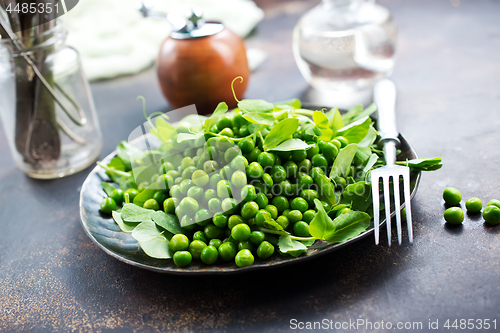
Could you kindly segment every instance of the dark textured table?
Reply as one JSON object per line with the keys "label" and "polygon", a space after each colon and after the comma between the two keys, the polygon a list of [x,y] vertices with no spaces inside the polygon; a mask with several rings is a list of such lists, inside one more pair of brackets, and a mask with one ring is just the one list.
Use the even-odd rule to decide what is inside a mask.
{"label": "dark textured table", "polygon": [[[474,319],[474,326],[482,319],[500,325],[500,227],[489,227],[479,216],[468,216],[461,227],[449,228],[443,220],[442,190],[448,186],[458,187],[466,198],[477,196],[486,201],[500,197],[499,169],[500,115],[500,1],[380,1],[392,11],[400,29],[398,59],[393,78],[398,88],[398,114],[400,129],[421,156],[441,156],[445,164],[441,170],[424,174],[413,204],[415,242],[413,246],[375,246],[371,237],[335,252],[301,264],[262,272],[228,276],[184,277],[158,274],[132,267],[110,257],[90,241],[80,225],[78,202],[80,187],[90,169],[64,179],[45,181],[29,179],[14,166],[2,129],[0,135],[0,332],[39,331],[95,331],[99,332],[160,331],[224,331],[271,332],[292,330],[294,322],[332,321],[332,326],[344,324],[344,331],[385,331],[377,328],[390,322],[395,327],[398,322],[411,326],[422,323],[423,331],[429,331],[429,322],[437,323],[442,331],[446,320]],[[269,52],[268,60],[252,76],[247,97],[277,100],[300,96],[307,87],[296,67],[291,52],[291,30],[302,12],[316,2],[262,2],[268,14],[248,43]],[[149,112],[169,109],[161,94],[152,69],[138,75],[93,84],[92,88],[105,140],[101,157],[105,156],[143,120],[141,104],[135,100],[137,95],[145,96]],[[351,323],[371,323],[354,328]],[[382,244],[388,243],[382,235]]]}

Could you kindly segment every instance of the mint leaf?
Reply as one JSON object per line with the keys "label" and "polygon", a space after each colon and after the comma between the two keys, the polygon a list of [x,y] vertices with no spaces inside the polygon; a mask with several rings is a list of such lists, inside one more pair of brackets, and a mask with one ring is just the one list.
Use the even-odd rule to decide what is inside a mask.
{"label": "mint leaf", "polygon": [[310,223],[309,229],[310,235],[318,239],[324,239],[328,235],[332,234],[335,230],[335,227],[331,218],[329,217],[321,203],[317,198],[314,201],[317,211],[316,215]]}
{"label": "mint leaf", "polygon": [[299,127],[299,123],[298,119],[292,118],[288,118],[279,122],[276,126],[272,127],[270,131],[265,138],[263,146],[264,150],[268,150],[276,147],[282,142],[287,139],[289,139],[298,128]]}
{"label": "mint leaf", "polygon": [[310,148],[312,146],[302,141],[304,140],[296,139],[292,139],[294,138],[286,140],[277,146],[267,150],[272,151],[285,151],[302,150],[306,150]]}
{"label": "mint leaf", "polygon": [[333,222],[335,228],[334,232],[326,236],[324,239],[329,242],[334,243],[340,243],[352,238],[360,234],[365,231],[369,227],[370,223],[370,217],[367,213],[356,211],[351,211],[342,214],[336,218]]}
{"label": "mint leaf", "polygon": [[142,222],[148,220],[152,220],[152,217],[155,212],[154,210],[147,209],[140,207],[135,204],[125,203],[123,206],[121,213],[121,217],[124,221],[129,222]]}
{"label": "mint leaf", "polygon": [[350,168],[352,161],[358,148],[357,144],[350,144],[345,147],[341,149],[334,162],[331,170],[329,178],[333,179],[338,176],[345,176]]}
{"label": "mint leaf", "polygon": [[151,215],[152,219],[156,224],[165,229],[173,234],[180,234],[185,232],[181,227],[178,219],[175,215],[167,214],[161,211],[156,211]]}
{"label": "mint leaf", "polygon": [[140,222],[129,222],[123,221],[122,216],[121,218],[121,213],[117,212],[118,211],[113,211],[112,214],[112,216],[114,220],[118,225],[123,232],[127,232],[128,233],[132,232],[139,223]]}

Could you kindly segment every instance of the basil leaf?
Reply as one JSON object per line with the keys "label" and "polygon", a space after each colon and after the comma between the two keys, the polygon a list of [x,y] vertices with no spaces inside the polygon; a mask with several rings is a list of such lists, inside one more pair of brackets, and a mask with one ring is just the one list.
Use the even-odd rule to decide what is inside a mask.
{"label": "basil leaf", "polygon": [[277,146],[277,147],[269,149],[267,150],[274,151],[285,151],[302,150],[306,150],[308,149],[312,146],[299,139],[288,139]]}
{"label": "basil leaf", "polygon": [[341,149],[334,162],[331,170],[329,178],[333,179],[338,176],[345,176],[350,168],[352,161],[358,148],[357,144],[350,144],[345,147]]}
{"label": "basil leaf", "polygon": [[323,112],[319,111],[315,111],[312,117],[315,124],[321,131],[321,135],[318,139],[318,140],[322,140],[329,141],[332,139],[333,135],[333,131],[330,127],[329,124],[329,120],[328,118]]}
{"label": "basil leaf", "polygon": [[153,210],[147,209],[140,207],[135,204],[125,203],[123,206],[121,213],[121,217],[124,221],[129,222],[142,222],[148,220],[152,220],[152,217],[155,211]]}
{"label": "basil leaf", "polygon": [[204,134],[204,132],[202,131],[195,134],[187,133],[179,133],[177,137],[177,142],[179,143],[185,141],[192,140],[196,140],[203,136]]}
{"label": "basil leaf", "polygon": [[319,189],[319,193],[322,199],[330,204],[330,206],[334,206],[337,202],[335,194],[334,184],[331,182],[329,178],[322,174],[318,174],[318,175],[314,181],[318,185]]}
{"label": "basil leaf", "polygon": [[275,123],[275,118],[273,114],[262,113],[254,112],[250,112],[248,113],[242,113],[242,116],[248,121],[255,124],[263,125],[267,126],[271,126]]}
{"label": "basil leaf", "polygon": [[340,243],[352,238],[360,234],[365,231],[369,227],[370,223],[370,217],[367,213],[356,211],[352,211],[342,214],[336,218],[333,222],[335,227],[335,231],[326,237],[325,240],[332,243]]}
{"label": "basil leaf", "polygon": [[118,211],[113,211],[112,214],[112,216],[114,220],[118,225],[123,232],[127,232],[128,233],[132,232],[139,223],[140,222],[129,222],[123,221],[122,216],[121,218],[121,213],[117,212]]}
{"label": "basil leaf", "polygon": [[291,239],[290,235],[282,235],[279,237],[278,244],[279,250],[284,253],[289,253],[294,251],[307,250],[307,247],[302,243],[296,240]]}
{"label": "basil leaf", "polygon": [[150,221],[144,221],[137,226],[132,232],[132,237],[136,239],[143,250],[147,255],[154,258],[163,259],[171,258],[172,256],[169,247],[169,241],[167,238],[167,233],[159,228],[154,222]]}
{"label": "basil leaf", "polygon": [[105,182],[101,182],[101,186],[108,196],[112,196],[111,195],[116,188],[117,187],[115,187],[109,183]]}
{"label": "basil leaf", "polygon": [[292,107],[295,109],[300,109],[302,106],[302,104],[300,100],[296,98],[292,98],[294,99],[291,99],[274,103],[273,103],[275,107],[280,107],[283,105],[287,105]]}
{"label": "basil leaf", "polygon": [[347,186],[346,187],[343,193],[343,197],[346,202],[350,203],[352,210],[366,211],[372,203],[371,189],[371,185],[362,180],[358,182]]}
{"label": "basil leaf", "polygon": [[152,219],[156,224],[170,232],[174,234],[180,234],[185,232],[181,227],[178,219],[175,215],[169,214],[167,214],[161,211],[155,211],[152,215]]}
{"label": "basil leaf", "polygon": [[224,102],[220,102],[212,114],[209,118],[205,120],[204,126],[206,131],[210,131],[211,128],[217,123],[224,113],[228,111],[228,107],[226,103]]}
{"label": "basil leaf", "polygon": [[238,108],[244,112],[255,113],[253,112],[260,113],[271,112],[275,109],[273,104],[263,100],[259,99],[245,99],[238,102]]}
{"label": "basil leaf", "polygon": [[272,127],[272,128],[265,138],[263,146],[264,150],[268,150],[274,148],[284,141],[292,136],[299,127],[299,123],[298,119],[292,118],[288,118],[279,122],[276,126]]}
{"label": "basil leaf", "polygon": [[441,158],[417,158],[419,159],[415,159],[404,161],[400,161],[396,162],[396,164],[408,166],[409,167],[411,171],[432,171],[440,169],[442,166],[441,162],[442,162]]}
{"label": "basil leaf", "polygon": [[310,223],[309,229],[310,235],[318,239],[324,239],[328,235],[332,234],[335,230],[335,227],[331,218],[329,217],[321,203],[317,198],[314,201],[317,211],[316,215]]}
{"label": "basil leaf", "polygon": [[349,143],[358,143],[362,141],[366,136],[373,121],[368,117],[363,118],[358,120],[338,130],[336,134],[338,136],[343,136],[347,139]]}

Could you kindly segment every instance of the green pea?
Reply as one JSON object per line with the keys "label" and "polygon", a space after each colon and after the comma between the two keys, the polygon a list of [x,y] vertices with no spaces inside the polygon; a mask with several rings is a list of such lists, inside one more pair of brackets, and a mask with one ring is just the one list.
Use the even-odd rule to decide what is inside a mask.
{"label": "green pea", "polygon": [[154,199],[149,199],[145,201],[143,205],[143,208],[147,209],[158,210],[159,208],[159,202]]}
{"label": "green pea", "polygon": [[463,222],[464,218],[464,214],[461,208],[457,207],[452,207],[447,209],[444,213],[444,217],[447,222],[451,224],[459,224]]}
{"label": "green pea", "polygon": [[232,147],[234,147],[234,143],[232,140],[225,136],[223,136],[218,138],[215,144],[215,146],[219,151],[223,152]]}
{"label": "green pea", "polygon": [[207,239],[218,239],[223,237],[224,235],[224,229],[222,228],[220,228],[215,225],[211,223],[204,228],[204,233]]}
{"label": "green pea", "polygon": [[257,147],[255,147],[247,156],[249,163],[253,162],[257,162],[258,158],[258,157],[262,151]]}
{"label": "green pea", "polygon": [[264,209],[269,203],[269,200],[267,196],[263,193],[258,193],[256,198],[255,201],[258,205],[260,209]]}
{"label": "green pea", "polygon": [[[313,167],[318,167],[324,170],[322,171],[325,171],[328,166],[328,162],[326,158],[321,154],[317,154],[313,156],[311,160]],[[314,177],[313,178],[314,180]]]}
{"label": "green pea", "polygon": [[251,138],[246,138],[244,139],[239,141],[238,144],[239,147],[243,153],[247,154],[252,152],[252,151],[255,147],[255,143],[253,139]]}
{"label": "green pea", "polygon": [[443,198],[448,205],[453,206],[459,204],[462,199],[462,195],[461,194],[457,189],[452,187],[449,187],[444,190],[443,194]]}
{"label": "green pea", "polygon": [[301,221],[297,221],[293,226],[293,232],[296,236],[301,237],[310,237],[309,226],[306,222]]}
{"label": "green pea", "polygon": [[289,160],[291,156],[291,151],[276,151],[275,154],[279,157],[281,161],[285,161],[285,162]]}
{"label": "green pea", "polygon": [[192,166],[194,167],[194,163],[191,157],[184,157],[181,162],[181,170],[184,170],[189,167]]}
{"label": "green pea", "polygon": [[214,174],[210,177],[209,186],[210,188],[215,189],[216,189],[219,182],[219,181],[223,180],[219,173],[215,174]]}
{"label": "green pea", "polygon": [[332,163],[337,156],[339,151],[339,150],[336,145],[331,142],[326,142],[323,147],[322,153],[329,163],[329,164],[333,164]]}
{"label": "green pea", "polygon": [[227,226],[228,220],[228,216],[220,212],[214,215],[212,219],[214,225],[220,228],[224,228]]}
{"label": "green pea", "polygon": [[346,187],[347,183],[346,179],[342,177],[338,176],[334,178],[334,183],[336,184],[335,188],[338,189],[344,189]]}
{"label": "green pea", "polygon": [[307,158],[312,159],[312,157],[318,154],[319,154],[320,150],[318,144],[314,142],[308,142],[309,146],[310,144],[310,148],[308,148],[306,152],[307,152]]}
{"label": "green pea", "polygon": [[186,251],[178,251],[174,253],[173,258],[174,264],[179,267],[183,267],[188,265],[191,263],[192,259],[192,255],[190,252]]}
{"label": "green pea", "polygon": [[235,213],[237,209],[238,203],[236,199],[232,198],[227,198],[223,200],[221,204],[222,211],[230,215]]}
{"label": "green pea", "polygon": [[264,242],[261,242],[257,249],[257,255],[259,258],[266,259],[270,257],[274,252],[274,247],[271,243],[267,241],[262,241]]}
{"label": "green pea", "polygon": [[201,241],[205,243],[207,243],[207,237],[206,237],[203,231],[196,231],[193,235],[193,241],[198,240],[196,241]]}
{"label": "green pea", "polygon": [[174,165],[170,162],[164,162],[160,167],[159,173],[166,174],[168,171],[173,170],[175,169]]}
{"label": "green pea", "polygon": [[247,219],[254,218],[257,213],[259,209],[259,207],[257,203],[253,201],[249,201],[251,202],[247,202],[242,206],[241,211],[241,216],[245,219]]}
{"label": "green pea", "polygon": [[200,256],[202,251],[207,245],[203,241],[195,240],[191,242],[189,246],[189,251],[191,254],[193,259],[200,259]]}
{"label": "green pea", "polygon": [[246,173],[238,170],[234,172],[231,178],[231,182],[233,186],[240,188],[241,188],[247,184],[247,180]]}
{"label": "green pea", "polygon": [[296,163],[292,161],[288,161],[284,163],[283,166],[285,170],[286,176],[289,178],[296,178],[298,173],[298,167]]}
{"label": "green pea", "polygon": [[334,139],[330,141],[333,145],[335,145],[338,150],[340,150],[342,146],[341,142],[339,140],[335,139]]}
{"label": "green pea", "polygon": [[314,218],[316,214],[317,213],[313,210],[308,210],[303,213],[303,217],[302,220],[307,223],[310,223]]}
{"label": "green pea", "polygon": [[276,222],[284,229],[288,228],[288,227],[290,223],[289,219],[286,216],[282,215],[276,219]]}
{"label": "green pea", "polygon": [[301,212],[301,213],[305,213],[307,210],[309,205],[305,199],[301,197],[296,197],[291,201],[290,206],[292,210],[297,210]]}
{"label": "green pea", "polygon": [[179,184],[179,188],[180,192],[184,195],[187,195],[187,193],[190,187],[194,185],[190,179],[185,179]]}
{"label": "green pea", "polygon": [[260,209],[257,213],[255,217],[255,221],[256,225],[261,227],[264,225],[264,221],[267,219],[271,219],[272,217],[270,212],[264,209]]}
{"label": "green pea", "polygon": [[262,177],[263,180],[265,185],[268,187],[269,187],[273,186],[274,182],[272,178],[272,176],[267,173],[264,173]]}
{"label": "green pea", "polygon": [[297,193],[293,191],[292,186],[292,185],[289,180],[285,180],[281,182],[280,181],[279,185],[281,189],[281,194],[287,196],[297,195],[295,194]]}
{"label": "green pea", "polygon": [[186,215],[182,217],[180,223],[181,227],[189,231],[193,230],[196,226],[196,223],[193,216],[190,216]]}
{"label": "green pea", "polygon": [[194,218],[196,222],[199,226],[204,227],[208,225],[211,221],[212,215],[207,209],[199,209],[195,214]]}
{"label": "green pea", "polygon": [[239,251],[246,249],[252,252],[254,251],[254,244],[249,240],[246,240],[238,242],[237,247]]}
{"label": "green pea", "polygon": [[203,195],[203,202],[207,205],[211,198],[217,198],[217,195],[215,190],[211,188],[210,188],[206,190]]}
{"label": "green pea", "polygon": [[251,242],[257,245],[258,245],[264,241],[265,239],[265,234],[261,231],[259,231],[255,230],[257,231],[252,231],[249,238]]}
{"label": "green pea", "polygon": [[216,248],[217,249],[219,248],[222,243],[223,242],[219,239],[214,239],[216,238],[212,239],[211,239],[209,243],[209,246],[212,246]]}
{"label": "green pea", "polygon": [[220,180],[217,184],[217,194],[219,198],[223,199],[231,197],[232,193],[229,181],[225,180]]}
{"label": "green pea", "polygon": [[283,196],[277,196],[272,199],[272,204],[277,208],[279,213],[281,214],[284,210],[289,209],[289,203],[287,198]]}
{"label": "green pea", "polygon": [[490,205],[485,208],[483,212],[483,218],[488,224],[493,225],[498,225],[500,222],[500,208],[494,205]]}
{"label": "green pea", "polygon": [[287,174],[285,169],[283,166],[279,165],[275,165],[273,166],[272,167],[270,173],[274,183],[279,183],[283,181],[287,178]]}
{"label": "green pea", "polygon": [[305,159],[300,162],[297,163],[298,168],[298,172],[309,173],[312,167],[312,163],[309,159]]}
{"label": "green pea", "polygon": [[468,212],[475,213],[480,212],[482,208],[482,202],[479,198],[475,197],[473,198],[471,198],[466,201],[466,208]]}
{"label": "green pea", "polygon": [[203,170],[206,174],[215,172],[218,168],[218,164],[217,161],[209,160],[208,160],[204,162],[203,166]]}
{"label": "green pea", "polygon": [[245,220],[239,215],[231,215],[230,217],[229,215],[227,226],[229,230],[232,230],[233,227],[239,224],[245,223]]}
{"label": "green pea", "polygon": [[241,250],[237,253],[235,258],[235,262],[238,267],[244,267],[251,266],[254,262],[254,257],[251,252],[251,251],[247,249],[242,249],[244,250]]}
{"label": "green pea", "polygon": [[103,199],[100,205],[100,208],[101,212],[109,214],[114,210],[116,209],[116,202],[111,197],[107,197]]}
{"label": "green pea", "polygon": [[341,143],[341,148],[343,148],[349,144],[349,143],[348,139],[342,136],[338,136],[334,138]]}
{"label": "green pea", "polygon": [[231,161],[231,165],[232,169],[236,170],[245,171],[248,165],[248,160],[242,155],[238,155]]}
{"label": "green pea", "polygon": [[289,220],[291,223],[295,223],[302,220],[303,216],[303,214],[298,210],[292,210],[285,215]]}
{"label": "green pea", "polygon": [[129,196],[130,202],[133,202],[134,198],[139,194],[139,191],[135,189],[131,188],[132,189],[127,189],[124,193],[124,194],[128,194]]}
{"label": "green pea", "polygon": [[263,152],[259,154],[257,160],[260,165],[264,168],[268,167],[272,167],[275,163],[275,156],[272,154],[267,152]]}
{"label": "green pea", "polygon": [[234,243],[230,242],[223,242],[218,249],[219,256],[225,261],[229,261],[233,259],[235,256],[237,251],[237,247]]}
{"label": "green pea", "polygon": [[169,243],[169,246],[172,251],[183,251],[188,250],[190,242],[188,238],[188,237],[183,234],[175,234],[171,239]]}
{"label": "green pea", "polygon": [[208,208],[210,212],[215,213],[221,211],[221,200],[218,198],[211,198],[208,202]]}
{"label": "green pea", "polygon": [[307,154],[306,150],[294,150],[291,157],[293,161],[298,162],[300,162],[306,159],[307,158]]}
{"label": "green pea", "polygon": [[301,197],[307,201],[309,207],[314,207],[314,199],[319,199],[319,196],[317,191],[310,189],[306,189],[301,192],[300,197]]}
{"label": "green pea", "polygon": [[198,202],[194,199],[189,197],[184,197],[180,202],[178,207],[182,214],[189,215],[193,215],[198,211],[199,207],[199,206]]}
{"label": "green pea", "polygon": [[232,120],[233,126],[234,127],[241,128],[242,126],[247,124],[248,122],[240,113],[236,113],[238,114],[235,114]]}
{"label": "green pea", "polygon": [[221,177],[221,179],[229,180],[230,179],[232,175],[234,170],[231,168],[230,164],[228,164],[221,168],[219,174]]}
{"label": "green pea", "polygon": [[265,210],[269,212],[272,218],[275,219],[277,218],[279,213],[277,207],[273,205],[267,205],[265,208]]}
{"label": "green pea", "polygon": [[145,182],[142,182],[139,184],[137,190],[138,188],[139,193],[143,191],[149,187],[149,183],[144,181]]}
{"label": "green pea", "polygon": [[250,132],[247,125],[244,125],[239,128],[239,133],[240,137],[244,137],[250,135]]}
{"label": "green pea", "polygon": [[487,204],[487,206],[495,206],[499,208],[500,208],[500,200],[494,199],[490,200]]}
{"label": "green pea", "polygon": [[174,198],[167,198],[163,203],[163,208],[166,214],[175,214],[175,210],[176,204],[177,206],[179,202],[178,199]]}
{"label": "green pea", "polygon": [[156,182],[156,187],[161,190],[166,190],[170,188],[174,183],[174,181],[172,177],[169,175],[163,174],[157,177],[155,184]]}
{"label": "green pea", "polygon": [[198,186],[192,186],[187,192],[187,196],[191,197],[197,200],[201,200],[204,195],[204,190],[202,187]]}
{"label": "green pea", "polygon": [[235,157],[241,155],[241,151],[239,147],[238,146],[234,146],[227,149],[224,155],[224,159],[226,163],[230,163]]}
{"label": "green pea", "polygon": [[232,123],[231,119],[230,119],[226,117],[221,117],[218,121],[216,125],[217,125],[218,129],[222,130],[225,128],[231,128],[233,127],[233,123]]}
{"label": "green pea", "polygon": [[264,171],[261,165],[260,164],[256,162],[251,162],[246,169],[247,174],[250,178],[254,179],[258,179],[260,178],[264,175]]}
{"label": "green pea", "polygon": [[205,171],[201,170],[198,170],[194,171],[191,178],[193,183],[198,186],[202,187],[206,186],[209,182],[209,177],[207,173]]}
{"label": "green pea", "polygon": [[219,255],[218,252],[217,248],[211,245],[209,245],[202,250],[200,256],[201,261],[205,264],[210,265],[214,264],[217,260]]}
{"label": "green pea", "polygon": [[123,202],[124,198],[124,194],[123,190],[119,189],[115,189],[110,196],[115,202],[117,205],[121,205]]}
{"label": "green pea", "polygon": [[224,128],[223,130],[219,132],[219,134],[224,136],[229,137],[231,138],[235,136],[233,130],[229,128]]}
{"label": "green pea", "polygon": [[257,194],[254,186],[252,185],[246,185],[241,189],[240,194],[241,197],[243,202],[247,202],[256,200],[257,196]]}

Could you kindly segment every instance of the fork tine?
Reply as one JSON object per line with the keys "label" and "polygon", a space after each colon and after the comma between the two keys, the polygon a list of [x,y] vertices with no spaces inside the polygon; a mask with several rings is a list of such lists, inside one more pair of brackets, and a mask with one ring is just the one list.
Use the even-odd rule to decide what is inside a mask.
{"label": "fork tine", "polygon": [[395,174],[394,176],[393,174],[394,197],[395,209],[396,220],[397,230],[398,240],[398,244],[401,245],[402,239],[401,224],[400,197],[399,174]]}
{"label": "fork tine", "polygon": [[379,201],[379,177],[377,177],[372,174],[371,185],[372,189],[373,207],[374,222],[375,244],[378,245],[379,243],[379,224],[380,220],[379,212],[380,214]]}
{"label": "fork tine", "polygon": [[385,210],[386,221],[387,229],[388,245],[390,248],[391,244],[391,221],[390,202],[389,181],[389,176],[384,176],[382,177],[383,179],[384,200]]}
{"label": "fork tine", "polygon": [[403,173],[404,191],[404,198],[406,210],[407,221],[407,225],[409,241],[411,243],[413,243],[412,219],[411,210],[411,205],[410,186],[409,177],[410,179],[409,170],[410,169],[406,169]]}

